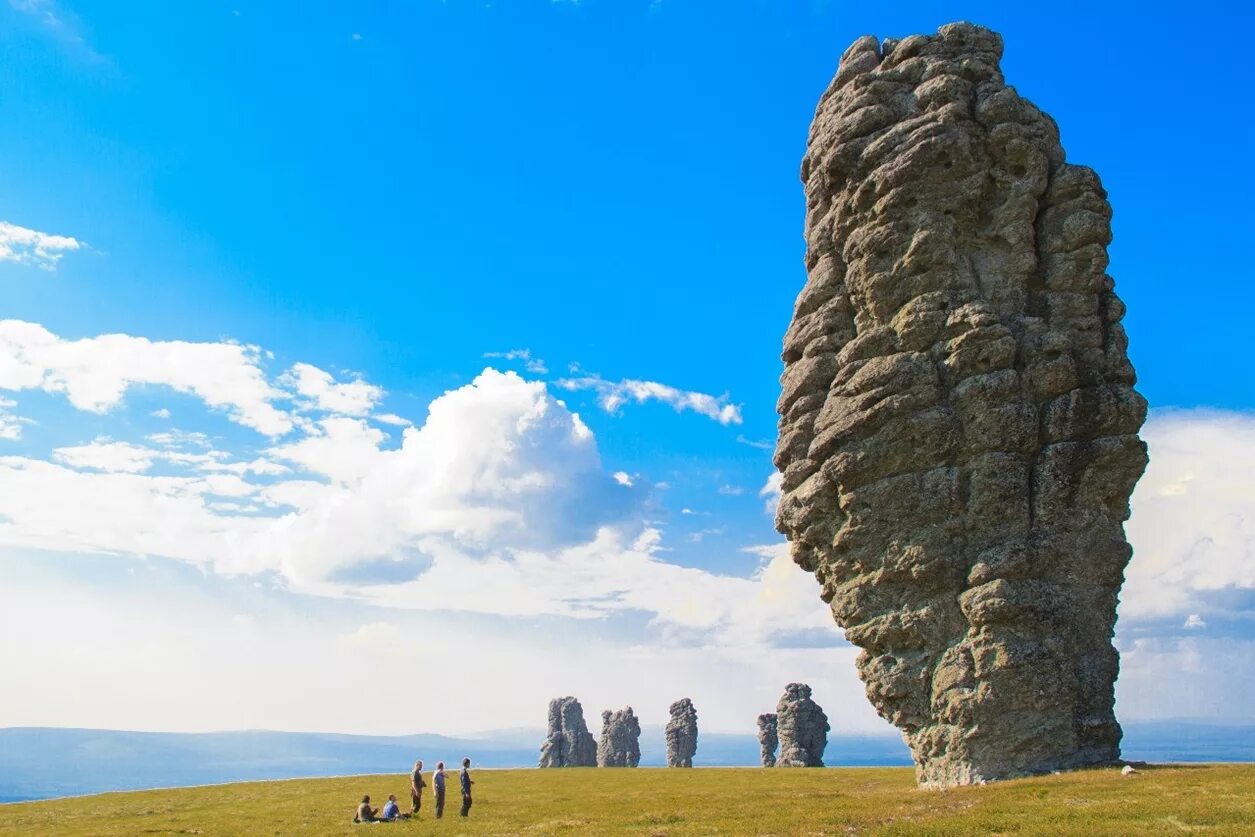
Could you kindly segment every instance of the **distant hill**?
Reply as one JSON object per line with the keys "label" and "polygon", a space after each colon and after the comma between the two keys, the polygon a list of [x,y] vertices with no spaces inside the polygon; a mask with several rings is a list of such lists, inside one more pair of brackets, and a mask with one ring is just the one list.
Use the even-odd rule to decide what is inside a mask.
{"label": "distant hill", "polygon": [[[462,737],[422,734],[391,737],[257,731],[193,734],[47,728],[0,728],[0,802],[159,787],[173,787],[254,780],[405,772],[416,758],[422,758],[430,769],[437,760],[453,761],[469,755],[478,767],[530,767],[536,765],[543,729],[500,730]],[[1173,721],[1125,724],[1125,756],[1130,759],[1152,761],[1255,761],[1255,726],[1221,725]],[[878,736],[832,736],[825,757],[830,766],[911,765],[907,749],[896,735]],[[754,735],[700,733],[695,766],[751,766],[759,763],[759,747]],[[641,730],[642,766],[661,766],[666,762],[662,726],[646,726]]]}

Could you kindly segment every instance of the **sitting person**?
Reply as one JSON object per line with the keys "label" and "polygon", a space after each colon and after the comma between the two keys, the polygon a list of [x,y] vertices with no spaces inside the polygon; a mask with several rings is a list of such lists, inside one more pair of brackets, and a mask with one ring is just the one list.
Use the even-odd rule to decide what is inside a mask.
{"label": "sitting person", "polygon": [[410,814],[401,814],[395,794],[390,794],[382,812],[382,819],[388,821],[394,821],[398,819],[410,819]]}
{"label": "sitting person", "polygon": [[379,810],[370,808],[370,799],[369,795],[364,795],[358,807],[353,822],[356,823],[367,823],[376,821]]}

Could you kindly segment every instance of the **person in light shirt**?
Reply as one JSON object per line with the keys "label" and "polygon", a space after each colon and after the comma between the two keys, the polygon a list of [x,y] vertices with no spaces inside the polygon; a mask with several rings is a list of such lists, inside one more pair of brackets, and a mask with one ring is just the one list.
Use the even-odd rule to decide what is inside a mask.
{"label": "person in light shirt", "polygon": [[370,803],[370,797],[367,795],[363,797],[357,809],[353,822],[356,823],[364,823],[373,822],[378,814],[378,809],[371,808]]}
{"label": "person in light shirt", "polygon": [[382,812],[382,819],[389,821],[394,821],[400,819],[408,819],[410,815],[401,813],[397,801],[395,794],[390,794]]}

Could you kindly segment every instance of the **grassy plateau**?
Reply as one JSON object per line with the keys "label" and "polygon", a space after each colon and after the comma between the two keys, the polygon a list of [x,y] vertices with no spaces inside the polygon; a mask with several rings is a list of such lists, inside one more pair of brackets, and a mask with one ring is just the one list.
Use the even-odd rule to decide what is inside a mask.
{"label": "grassy plateau", "polygon": [[461,819],[454,773],[443,820],[434,820],[434,801],[428,788],[419,819],[388,824],[352,825],[353,808],[365,793],[377,807],[393,792],[408,812],[408,778],[399,774],[296,780],[119,793],[0,806],[0,834],[130,835],[219,834],[283,835],[368,834],[517,835],[896,835],[1037,834],[1120,835],[1189,833],[1255,835],[1255,765],[1201,765],[1147,768],[1127,777],[1110,768],[941,791],[917,790],[910,768],[755,769],[751,768],[476,770],[475,800],[470,819]]}

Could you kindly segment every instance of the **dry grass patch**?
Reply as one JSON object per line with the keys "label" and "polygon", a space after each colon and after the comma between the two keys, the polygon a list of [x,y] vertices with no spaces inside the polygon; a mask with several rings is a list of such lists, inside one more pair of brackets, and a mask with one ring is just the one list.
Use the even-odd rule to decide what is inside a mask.
{"label": "dry grass patch", "polygon": [[378,805],[392,792],[408,807],[407,779],[403,774],[302,780],[110,794],[74,799],[0,806],[0,835],[54,834],[77,835],[364,835],[629,835],[669,837],[692,835],[752,835],[764,837],[851,835],[1124,835],[1183,833],[1250,836],[1255,830],[1255,764],[1147,769],[1127,778],[1112,770],[1097,770],[937,792],[915,789],[912,770],[904,768],[620,770],[593,769],[477,771],[475,806],[468,821],[456,816],[460,799],[451,793],[444,820],[436,821],[429,793],[418,821],[362,826],[350,824],[355,804],[367,792]]}

